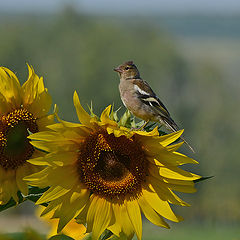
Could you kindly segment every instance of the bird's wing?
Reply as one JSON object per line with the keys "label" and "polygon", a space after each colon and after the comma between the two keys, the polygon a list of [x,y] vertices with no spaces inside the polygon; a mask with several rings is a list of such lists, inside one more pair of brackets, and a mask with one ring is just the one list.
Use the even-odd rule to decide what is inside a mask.
{"label": "bird's wing", "polygon": [[162,116],[169,119],[170,115],[167,109],[164,105],[156,95],[151,88],[147,82],[141,79],[136,79],[134,82],[134,87],[137,93],[139,99],[145,104],[152,107]]}

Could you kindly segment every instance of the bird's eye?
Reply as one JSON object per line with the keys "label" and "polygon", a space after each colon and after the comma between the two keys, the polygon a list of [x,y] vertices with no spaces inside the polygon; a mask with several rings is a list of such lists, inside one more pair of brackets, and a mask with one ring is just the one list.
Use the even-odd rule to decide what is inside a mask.
{"label": "bird's eye", "polygon": [[125,67],[125,70],[129,70],[130,68],[129,67]]}

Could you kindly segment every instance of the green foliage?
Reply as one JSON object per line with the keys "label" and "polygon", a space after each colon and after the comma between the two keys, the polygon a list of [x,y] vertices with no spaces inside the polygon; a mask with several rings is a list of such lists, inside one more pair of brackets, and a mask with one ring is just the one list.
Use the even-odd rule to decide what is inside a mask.
{"label": "green foliage", "polygon": [[[17,193],[19,200],[18,202],[15,202],[12,197],[8,203],[4,205],[0,205],[0,212],[1,212],[10,208],[26,201],[27,200],[29,200],[33,202],[36,202],[48,188],[41,189],[37,187],[35,187],[29,186],[29,192],[27,196],[23,196],[20,192]],[[42,205],[46,206],[48,205],[44,204]]]}
{"label": "green foliage", "polygon": [[46,237],[45,237],[41,235],[36,231],[30,228],[25,229],[22,233],[6,234],[0,234],[0,240],[46,240]]}
{"label": "green foliage", "polygon": [[59,234],[61,235],[56,235],[51,237],[51,238],[48,239],[50,240],[72,240],[74,239],[70,237],[63,234]]}

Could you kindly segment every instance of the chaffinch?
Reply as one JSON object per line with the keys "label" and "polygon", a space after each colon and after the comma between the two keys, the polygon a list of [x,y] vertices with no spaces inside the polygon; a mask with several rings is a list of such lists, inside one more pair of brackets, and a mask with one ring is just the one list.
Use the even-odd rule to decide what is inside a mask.
{"label": "chaffinch", "polygon": [[[120,65],[116,68],[114,68],[114,71],[118,72],[120,76],[120,81],[119,88],[121,99],[126,108],[128,108],[132,114],[141,119],[145,120],[147,122],[143,125],[145,126],[149,121],[158,122],[163,125],[169,130],[173,132],[178,131],[179,128],[172,118],[171,119],[170,114],[167,109],[153,91],[149,85],[145,80],[141,79],[140,74],[136,66],[131,60]],[[187,144],[190,149],[194,152],[193,148],[189,145],[183,137],[180,138]]]}

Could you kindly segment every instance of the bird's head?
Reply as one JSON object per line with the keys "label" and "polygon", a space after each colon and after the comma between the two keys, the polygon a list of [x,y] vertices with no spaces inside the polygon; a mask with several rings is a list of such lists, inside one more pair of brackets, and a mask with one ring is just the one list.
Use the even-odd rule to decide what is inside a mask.
{"label": "bird's head", "polygon": [[129,61],[127,62],[126,62],[120,65],[116,68],[114,68],[114,71],[118,72],[121,78],[129,79],[136,78],[140,78],[140,74],[137,68],[133,62],[134,61]]}

